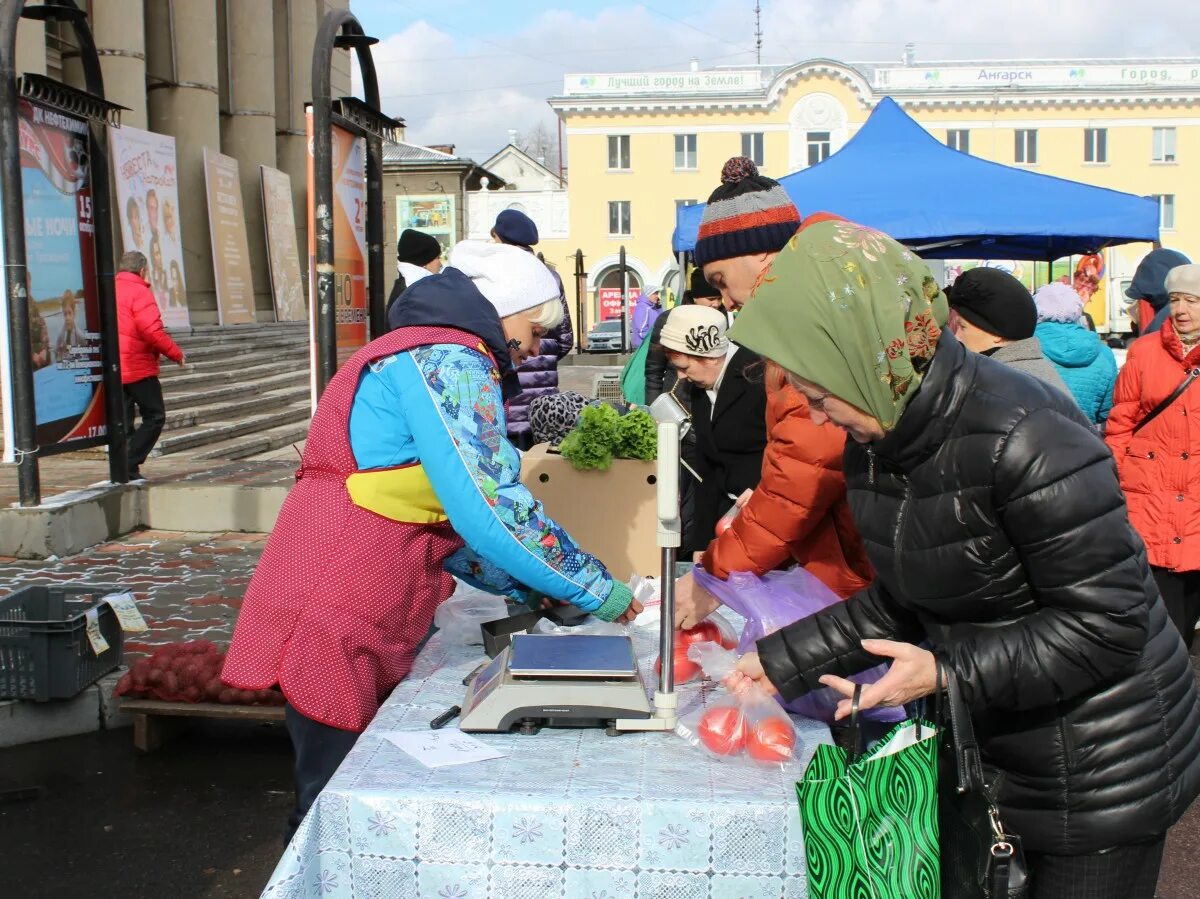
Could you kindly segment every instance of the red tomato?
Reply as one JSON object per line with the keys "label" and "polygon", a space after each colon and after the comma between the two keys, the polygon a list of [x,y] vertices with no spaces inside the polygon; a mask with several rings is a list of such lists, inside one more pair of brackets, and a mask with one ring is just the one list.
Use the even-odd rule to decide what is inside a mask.
{"label": "red tomato", "polygon": [[708,709],[703,715],[698,728],[701,741],[710,750],[716,754],[730,756],[739,754],[746,746],[747,730],[744,716],[739,709],[729,706],[720,706]]}
{"label": "red tomato", "polygon": [[[686,646],[682,647],[678,642],[675,647],[674,658],[674,680],[675,684],[687,683],[700,673],[700,667],[686,656]],[[655,663],[655,673],[661,678],[661,656]]]}
{"label": "red tomato", "polygon": [[766,762],[781,762],[791,760],[796,742],[795,732],[791,723],[778,717],[768,717],[759,722],[749,730],[746,746],[748,754],[756,760]]}
{"label": "red tomato", "polygon": [[676,634],[677,643],[682,642],[685,646],[697,643],[708,642],[722,643],[722,637],[720,629],[715,622],[704,620],[691,629],[681,630],[677,629]]}

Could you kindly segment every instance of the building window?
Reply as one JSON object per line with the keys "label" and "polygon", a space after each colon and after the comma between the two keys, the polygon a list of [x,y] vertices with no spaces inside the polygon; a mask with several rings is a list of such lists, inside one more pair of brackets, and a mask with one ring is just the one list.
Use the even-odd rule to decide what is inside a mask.
{"label": "building window", "polygon": [[1175,195],[1167,194],[1157,194],[1151,196],[1158,202],[1160,213],[1160,230],[1173,230],[1175,227]]}
{"label": "building window", "polygon": [[1037,165],[1037,131],[1033,129],[1017,129],[1015,133],[1015,144],[1014,159],[1017,164]]}
{"label": "building window", "polygon": [[831,136],[829,131],[807,131],[808,166],[816,165],[831,156]]}
{"label": "building window", "polygon": [[949,129],[946,133],[946,146],[952,149],[965,153],[969,153],[969,130],[965,129]]}
{"label": "building window", "polygon": [[629,170],[631,166],[630,135],[609,135],[608,140],[608,170]]}
{"label": "building window", "polygon": [[609,217],[609,236],[629,236],[631,232],[631,201],[612,201],[608,203]]}
{"label": "building window", "polygon": [[745,133],[741,135],[742,155],[751,159],[757,166],[762,167],[764,164],[764,133]]}
{"label": "building window", "polygon": [[676,210],[685,207],[697,205],[698,201],[695,199],[676,199],[675,204]]}
{"label": "building window", "polygon": [[675,136],[675,168],[689,170],[697,168],[697,134],[683,134]]}
{"label": "building window", "polygon": [[1153,128],[1153,137],[1152,160],[1159,163],[1176,163],[1176,129],[1172,127]]}
{"label": "building window", "polygon": [[1107,129],[1101,128],[1087,128],[1084,133],[1084,163],[1107,163]]}

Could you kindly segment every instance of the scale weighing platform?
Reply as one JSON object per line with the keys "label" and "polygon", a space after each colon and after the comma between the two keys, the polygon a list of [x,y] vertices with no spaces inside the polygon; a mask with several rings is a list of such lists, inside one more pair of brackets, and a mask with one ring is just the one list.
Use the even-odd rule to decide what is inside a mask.
{"label": "scale weighing platform", "polygon": [[632,641],[628,636],[514,634],[510,644],[471,681],[463,706],[459,727],[465,732],[507,732],[515,729],[528,735],[544,727],[605,727],[615,734],[620,719],[649,719],[654,714],[637,667]]}

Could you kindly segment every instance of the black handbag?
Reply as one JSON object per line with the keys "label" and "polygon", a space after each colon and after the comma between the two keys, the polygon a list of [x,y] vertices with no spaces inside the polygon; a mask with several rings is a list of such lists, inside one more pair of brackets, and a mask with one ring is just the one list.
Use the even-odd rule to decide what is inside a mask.
{"label": "black handbag", "polygon": [[1031,895],[1030,880],[1019,836],[1007,832],[1002,824],[995,800],[997,782],[996,771],[985,772],[968,709],[963,701],[954,674],[939,657],[937,661],[938,687],[935,702],[935,718],[942,730],[938,788],[942,899],[1027,899]]}

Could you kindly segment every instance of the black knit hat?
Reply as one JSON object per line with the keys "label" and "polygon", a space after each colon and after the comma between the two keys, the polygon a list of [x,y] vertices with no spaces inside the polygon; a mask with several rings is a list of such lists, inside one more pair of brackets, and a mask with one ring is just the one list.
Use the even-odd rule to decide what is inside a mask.
{"label": "black knit hat", "polygon": [[397,243],[397,258],[399,262],[403,262],[422,267],[442,255],[442,246],[435,237],[413,229],[404,229]]}
{"label": "black knit hat", "polygon": [[717,260],[780,251],[798,230],[801,223],[801,214],[786,192],[777,181],[760,175],[754,162],[746,157],[734,157],[727,161],[722,170],[720,186],[713,191],[703,212],[694,253],[698,267]]}
{"label": "black knit hat", "polygon": [[998,269],[981,267],[968,270],[955,280],[949,301],[950,305],[961,317],[978,327],[1005,340],[1022,340],[1033,336],[1037,323],[1037,309],[1031,294],[1021,282],[1011,275]]}
{"label": "black knit hat", "polygon": [[704,277],[702,269],[698,267],[692,270],[688,289],[684,292],[681,302],[683,304],[692,304],[696,298],[721,297],[720,291],[713,287]]}

